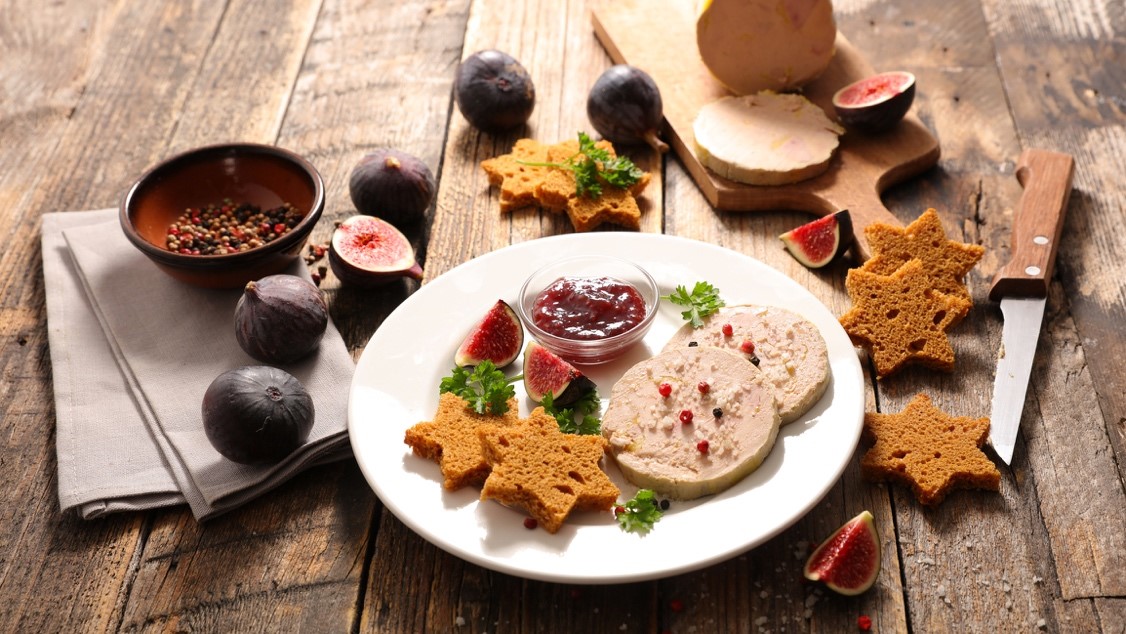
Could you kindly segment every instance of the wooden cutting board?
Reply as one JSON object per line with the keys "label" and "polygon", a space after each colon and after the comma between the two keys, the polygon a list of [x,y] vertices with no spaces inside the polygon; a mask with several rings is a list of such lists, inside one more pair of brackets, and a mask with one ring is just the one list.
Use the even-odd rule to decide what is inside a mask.
{"label": "wooden cutting board", "polygon": [[[591,13],[595,34],[615,63],[627,63],[649,72],[661,91],[667,127],[666,138],[713,207],[728,211],[798,210],[824,215],[843,209],[849,209],[857,239],[854,254],[863,260],[870,256],[863,230],[870,222],[881,222],[902,225],[882,204],[881,192],[936,165],[940,152],[938,141],[912,112],[892,130],[874,136],[847,131],[829,170],[818,177],[790,185],[774,186],[749,186],[719,176],[704,167],[696,157],[692,125],[700,106],[730,94],[709,72],[698,55],[695,31],[696,16],[692,3],[681,0],[616,0],[599,4]],[[834,60],[821,77],[805,87],[803,94],[836,119],[830,98],[841,87],[875,72],[860,53],[838,32]]]}

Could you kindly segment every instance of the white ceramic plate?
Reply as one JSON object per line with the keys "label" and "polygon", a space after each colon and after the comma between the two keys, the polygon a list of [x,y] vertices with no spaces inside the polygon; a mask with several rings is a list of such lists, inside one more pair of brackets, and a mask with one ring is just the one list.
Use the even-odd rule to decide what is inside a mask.
{"label": "white ceramic plate", "polygon": [[[383,503],[410,528],[444,550],[487,568],[527,578],[570,583],[616,583],[656,578],[700,568],[729,558],[774,537],[808,512],[836,482],[859,442],[864,406],[863,377],[855,350],[834,316],[803,286],[760,261],[715,245],[663,235],[608,232],[557,236],[516,244],[474,259],[425,284],[388,317],[371,338],[357,366],[349,403],[349,429],[353,450],[364,475]],[[802,418],[782,428],[771,454],[759,469],[724,493],[689,502],[676,502],[646,537],[621,531],[611,513],[574,512],[557,534],[523,527],[524,512],[480,500],[476,487],[447,493],[437,463],[415,457],[403,441],[405,430],[417,422],[431,420],[437,408],[439,382],[453,368],[453,354],[468,330],[500,297],[513,305],[524,277],[551,260],[584,253],[610,254],[633,260],[648,269],[666,295],[680,283],[689,287],[700,279],[715,284],[728,304],[755,303],[782,306],[805,316],[817,325],[827,342],[832,378],[825,396]],[[677,306],[664,302],[645,341],[611,364],[582,367],[605,398],[618,377],[632,364],[660,350],[672,333],[684,323]],[[637,489],[625,481],[608,456],[605,469],[628,500]],[[522,416],[534,405],[516,382]],[[506,371],[510,376],[520,372],[519,360]]]}

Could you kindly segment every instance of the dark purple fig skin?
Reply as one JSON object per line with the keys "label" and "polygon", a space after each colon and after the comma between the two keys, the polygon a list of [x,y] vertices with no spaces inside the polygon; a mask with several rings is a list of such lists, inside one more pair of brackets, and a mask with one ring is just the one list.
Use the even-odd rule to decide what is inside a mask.
{"label": "dark purple fig skin", "polygon": [[509,130],[524,124],[530,117],[535,105],[535,89],[533,81],[525,68],[514,58],[506,53],[496,50],[483,50],[469,56],[458,66],[454,87],[455,100],[464,117],[476,128],[489,132],[497,132]]}
{"label": "dark purple fig skin", "polygon": [[631,144],[646,143],[664,153],[668,146],[657,137],[663,118],[663,104],[660,92],[654,80],[645,71],[629,65],[621,64],[611,67],[598,78],[589,93],[587,104],[587,115],[593,127],[606,139],[616,144]]}
{"label": "dark purple fig skin", "polygon": [[245,366],[224,373],[215,379],[206,390],[202,405],[202,421],[207,438],[220,454],[235,462],[251,465],[274,464],[290,454],[306,441],[313,427],[315,415],[313,401],[305,388],[295,377],[280,369],[267,366]]}
{"label": "dark purple fig skin", "polygon": [[304,358],[317,348],[327,328],[328,318],[327,304],[321,291],[312,283],[294,275],[280,274],[265,277],[247,284],[235,308],[235,334],[240,347],[257,361],[273,364],[288,364]]}
{"label": "dark purple fig skin", "polygon": [[408,153],[396,149],[380,148],[365,155],[357,164],[350,175],[349,190],[351,200],[359,213],[379,217],[400,228],[414,224],[424,218],[434,198],[436,183],[432,172],[422,160]]}

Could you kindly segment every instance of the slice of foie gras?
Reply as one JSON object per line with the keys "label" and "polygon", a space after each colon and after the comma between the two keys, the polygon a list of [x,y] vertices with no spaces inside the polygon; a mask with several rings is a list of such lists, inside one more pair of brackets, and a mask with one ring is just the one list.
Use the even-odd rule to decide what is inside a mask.
{"label": "slice of foie gras", "polygon": [[[761,369],[776,391],[777,404],[782,425],[795,421],[808,411],[824,394],[829,383],[830,373],[826,343],[816,325],[794,312],[774,306],[741,305],[725,307],[705,318],[704,325],[697,329],[687,324],[675,333],[666,345],[665,349],[685,347],[694,342],[699,346],[715,346],[737,352],[747,359],[757,358]],[[743,352],[745,341],[753,343],[753,353]],[[724,333],[724,325],[731,325],[731,335]]]}
{"label": "slice of foie gras", "polygon": [[[780,420],[774,404],[774,389],[758,369],[737,355],[712,346],[670,349],[631,367],[613,387],[602,423],[602,431],[623,474],[633,484],[673,499],[686,500],[724,491],[753,472],[769,454],[776,440]],[[662,384],[668,384],[668,396],[662,395]]]}

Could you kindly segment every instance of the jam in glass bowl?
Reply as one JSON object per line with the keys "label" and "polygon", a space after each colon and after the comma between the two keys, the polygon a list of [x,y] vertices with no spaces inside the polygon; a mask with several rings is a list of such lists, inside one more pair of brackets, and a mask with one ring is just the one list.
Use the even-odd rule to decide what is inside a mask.
{"label": "jam in glass bowl", "polygon": [[529,334],[539,343],[566,360],[577,364],[595,364],[607,362],[619,356],[645,336],[653,322],[659,302],[659,293],[656,283],[650,274],[637,264],[617,257],[598,255],[583,255],[562,259],[541,268],[529,276],[521,288],[517,310]]}

